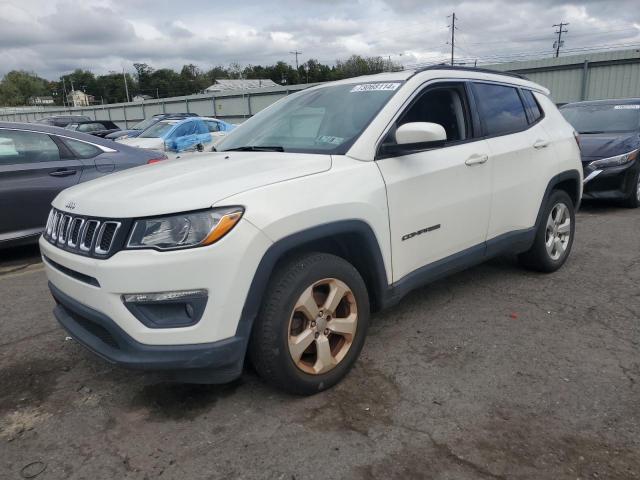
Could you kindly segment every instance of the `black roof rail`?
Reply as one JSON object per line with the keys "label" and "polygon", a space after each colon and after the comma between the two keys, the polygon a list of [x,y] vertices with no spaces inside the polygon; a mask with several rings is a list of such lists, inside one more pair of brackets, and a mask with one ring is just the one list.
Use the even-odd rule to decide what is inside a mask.
{"label": "black roof rail", "polygon": [[525,76],[514,72],[506,71],[500,71],[478,67],[465,66],[442,64],[437,65],[432,65],[419,68],[415,69],[414,74],[426,71],[433,70],[445,70],[468,71],[493,74],[506,76],[513,77],[521,79],[528,80]]}

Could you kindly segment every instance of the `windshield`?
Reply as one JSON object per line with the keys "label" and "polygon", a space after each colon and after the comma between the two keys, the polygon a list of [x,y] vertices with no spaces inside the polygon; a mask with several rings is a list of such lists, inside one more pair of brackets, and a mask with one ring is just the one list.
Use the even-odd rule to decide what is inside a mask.
{"label": "windshield", "polygon": [[640,129],[640,105],[636,104],[624,104],[620,105],[610,104],[602,104],[598,105],[569,106],[559,109],[565,118],[580,134],[591,133],[600,133],[631,132]]}
{"label": "windshield", "polygon": [[139,138],[157,138],[162,137],[178,122],[170,122],[160,121],[146,130],[141,134],[140,133]]}
{"label": "windshield", "polygon": [[215,149],[221,151],[254,148],[266,150],[273,149],[287,152],[344,154],[400,86],[402,82],[372,83],[337,85],[301,92],[287,97],[248,120],[229,134]]}
{"label": "windshield", "polygon": [[140,122],[132,127],[133,130],[144,130],[146,129],[157,121],[158,120],[154,118],[150,118]]}

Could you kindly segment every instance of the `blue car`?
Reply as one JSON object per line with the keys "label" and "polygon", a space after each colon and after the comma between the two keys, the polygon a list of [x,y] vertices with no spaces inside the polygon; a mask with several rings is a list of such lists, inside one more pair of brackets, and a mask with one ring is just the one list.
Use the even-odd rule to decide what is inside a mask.
{"label": "blue car", "polygon": [[164,113],[155,115],[152,117],[144,120],[135,125],[130,129],[120,130],[120,131],[111,133],[104,137],[113,140],[123,137],[133,138],[139,135],[148,128],[154,125],[161,120],[166,119],[180,119],[190,117],[199,116],[194,113]]}
{"label": "blue car", "polygon": [[206,147],[214,144],[218,139],[234,129],[235,125],[214,118],[200,117],[191,117],[183,119],[164,119],[156,123],[134,138],[126,138],[116,140],[120,143],[139,148],[169,152],[183,152],[193,150],[203,151]]}

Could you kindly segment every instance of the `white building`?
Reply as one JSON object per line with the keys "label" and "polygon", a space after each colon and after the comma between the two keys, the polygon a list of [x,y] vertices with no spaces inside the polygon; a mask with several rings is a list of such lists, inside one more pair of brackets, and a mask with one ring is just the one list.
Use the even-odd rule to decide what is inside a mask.
{"label": "white building", "polygon": [[82,106],[89,106],[94,100],[94,96],[88,95],[84,92],[77,90],[72,90],[67,96],[67,100],[68,104],[75,107]]}
{"label": "white building", "polygon": [[205,89],[205,93],[219,92],[223,92],[237,90],[242,90],[272,87],[279,87],[278,84],[269,79],[220,79],[215,81],[215,83],[209,87]]}

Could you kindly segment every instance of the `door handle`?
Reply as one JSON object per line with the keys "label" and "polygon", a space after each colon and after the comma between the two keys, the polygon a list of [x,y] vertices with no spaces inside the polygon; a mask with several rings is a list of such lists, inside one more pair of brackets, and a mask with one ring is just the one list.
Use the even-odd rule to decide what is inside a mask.
{"label": "door handle", "polygon": [[540,149],[545,148],[549,145],[549,141],[548,140],[544,140],[538,139],[533,145],[534,148],[536,149]]}
{"label": "door handle", "polygon": [[49,173],[50,176],[59,177],[64,177],[74,175],[78,172],[74,169],[61,169],[50,172]]}
{"label": "door handle", "polygon": [[488,160],[488,155],[483,155],[475,154],[471,156],[465,161],[465,165],[470,166],[477,165],[486,163]]}

